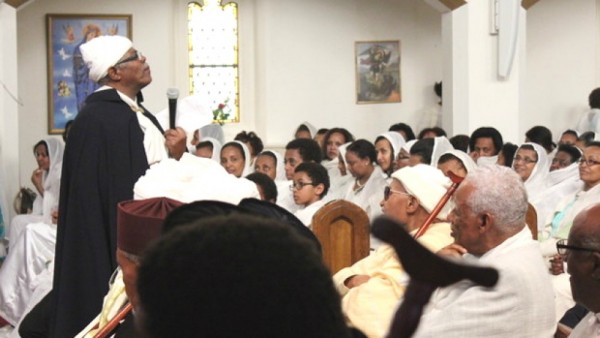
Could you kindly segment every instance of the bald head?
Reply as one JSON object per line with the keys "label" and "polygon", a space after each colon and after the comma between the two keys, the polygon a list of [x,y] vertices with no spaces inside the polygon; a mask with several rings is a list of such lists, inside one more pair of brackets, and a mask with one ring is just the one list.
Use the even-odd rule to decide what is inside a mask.
{"label": "bald head", "polygon": [[568,250],[567,260],[568,266],[568,272],[571,276],[570,281],[574,300],[593,312],[600,312],[600,300],[597,296],[597,292],[600,288],[600,203],[580,212],[574,220],[569,236],[568,245],[576,249]]}

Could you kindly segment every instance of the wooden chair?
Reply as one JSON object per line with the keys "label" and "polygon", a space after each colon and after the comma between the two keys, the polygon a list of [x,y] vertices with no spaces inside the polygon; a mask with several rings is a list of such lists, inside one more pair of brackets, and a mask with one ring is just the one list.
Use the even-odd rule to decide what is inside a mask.
{"label": "wooden chair", "polygon": [[336,200],[327,204],[317,211],[313,217],[312,224],[312,229],[322,246],[322,250],[324,262],[333,275],[342,268],[350,266],[359,260],[369,255],[370,245],[369,219],[365,211],[354,203],[344,200]]}
{"label": "wooden chair", "polygon": [[537,240],[538,235],[537,222],[537,213],[535,209],[531,203],[528,203],[528,209],[526,215],[526,221],[527,225],[532,233],[533,239]]}

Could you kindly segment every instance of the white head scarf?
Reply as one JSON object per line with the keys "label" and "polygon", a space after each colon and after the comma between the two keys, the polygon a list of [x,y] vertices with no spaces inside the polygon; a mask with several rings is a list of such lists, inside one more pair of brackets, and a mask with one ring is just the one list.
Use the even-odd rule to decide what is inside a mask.
{"label": "white head scarf", "polygon": [[200,140],[206,137],[210,137],[220,142],[220,144],[224,144],[224,133],[221,125],[217,124],[209,124],[204,126],[199,129],[200,136]]}
{"label": "white head scarf", "polygon": [[114,35],[116,36],[100,36],[93,39],[80,46],[83,59],[89,69],[89,77],[95,82],[97,82],[106,76],[109,68],[115,65],[127,52],[133,46],[132,41],[125,37]]}
{"label": "white head scarf", "polygon": [[268,153],[272,154],[275,157],[276,161],[276,176],[274,181],[287,181],[285,170],[284,158],[283,157],[280,153],[274,150],[263,150],[257,157],[263,154]]}
{"label": "white head scarf", "polygon": [[[541,194],[545,188],[546,184],[546,179],[548,175],[549,171],[550,163],[546,150],[540,145],[535,143],[528,142],[523,144],[516,150],[515,157],[520,148],[524,145],[529,145],[533,147],[537,155],[538,159],[529,177],[524,183],[528,196],[528,200],[531,201],[537,198],[539,194]],[[513,169],[514,167],[514,160],[513,162]]]}
{"label": "white head scarf", "polygon": [[385,138],[390,142],[392,149],[393,155],[392,162],[395,160],[400,150],[406,143],[406,142],[401,134],[397,132],[390,132],[388,131],[377,136],[376,141],[379,137],[383,137]]}
{"label": "white head scarf", "polygon": [[60,183],[61,177],[64,146],[62,141],[56,138],[49,138],[44,139],[47,146],[48,155],[50,163],[48,172],[44,173],[43,180],[44,195],[43,199],[38,199],[42,201],[41,210],[37,212],[42,214],[45,220],[51,220],[51,213],[53,208],[57,207],[60,190]]}
{"label": "white head scarf", "polygon": [[450,150],[454,149],[452,145],[449,141],[445,136],[434,137],[434,144],[431,158],[431,162],[430,165],[436,167],[437,169],[437,163],[442,154]]}
{"label": "white head scarf", "polygon": [[[348,165],[345,157],[347,150],[348,146],[353,143],[352,142],[348,142],[344,144],[343,144],[338,147],[338,152],[341,157],[346,168],[347,168]],[[341,173],[340,174],[341,176]]]}
{"label": "white head scarf", "polygon": [[244,166],[241,177],[244,177],[253,172],[252,164],[252,160],[249,149],[248,148],[243,142],[239,141],[232,141],[227,143],[222,146],[221,150],[232,143],[234,143],[238,144],[242,147],[244,159]]}
{"label": "white head scarf", "polygon": [[220,142],[217,140],[211,137],[205,137],[200,139],[199,143],[202,142],[209,142],[212,144],[213,148],[211,159],[219,163],[220,163],[220,154],[222,146]]}
{"label": "white head scarf", "polygon": [[306,121],[299,125],[299,127],[303,125],[308,129],[310,134],[311,134],[311,138],[313,138],[315,137],[317,132],[317,128],[310,123]]}
{"label": "white head scarf", "polygon": [[442,154],[442,156],[446,154],[450,154],[456,157],[461,161],[467,172],[468,173],[475,169],[477,165],[469,155],[463,151],[455,149],[452,149]]}
{"label": "white head scarf", "polygon": [[416,139],[415,139],[407,141],[403,146],[400,147],[403,149],[408,153],[410,153],[410,151],[413,145],[419,140]]}

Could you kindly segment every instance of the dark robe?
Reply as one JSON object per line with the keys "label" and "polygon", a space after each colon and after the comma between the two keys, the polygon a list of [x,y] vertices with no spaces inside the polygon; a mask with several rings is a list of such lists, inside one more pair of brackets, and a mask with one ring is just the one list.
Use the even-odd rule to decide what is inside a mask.
{"label": "dark robe", "polygon": [[[72,337],[82,330],[101,310],[103,298],[108,290],[108,283],[112,273],[117,268],[116,257],[116,215],[118,202],[133,199],[133,187],[138,178],[144,174],[148,167],[143,141],[144,136],[134,112],[119,96],[114,89],[95,92],[86,99],[86,103],[72,125],[64,154],[58,219],[52,305],[51,336],[57,338]],[[146,111],[145,115],[162,131],[155,117]]]}

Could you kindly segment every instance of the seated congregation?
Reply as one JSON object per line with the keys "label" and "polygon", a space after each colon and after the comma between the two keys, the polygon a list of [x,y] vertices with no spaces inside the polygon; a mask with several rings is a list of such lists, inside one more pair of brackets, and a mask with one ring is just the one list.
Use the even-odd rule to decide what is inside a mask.
{"label": "seated congregation", "polygon": [[[266,149],[257,133],[244,131],[227,141],[220,125],[207,123],[168,129],[150,116],[140,131],[134,121],[136,146],[132,174],[117,182],[101,172],[92,197],[100,207],[87,214],[91,202],[78,204],[78,188],[94,184],[76,174],[78,156],[90,156],[80,142],[91,122],[80,116],[74,121],[63,158],[63,142],[51,137],[34,145],[38,165],[31,178],[38,195],[31,214],[16,216],[6,234],[10,250],[0,270],[0,315],[14,328],[13,337],[57,337],[59,331],[78,337],[387,337],[405,337],[395,330],[407,319],[399,309],[410,309],[422,283],[432,296],[424,308],[414,335],[418,337],[505,337],[598,336],[600,328],[600,231],[593,221],[600,213],[600,146],[591,114],[583,117],[576,130],[566,130],[555,143],[550,130],[540,125],[530,128],[519,145],[504,142],[499,130],[485,125],[469,135],[449,135],[437,125],[422,130],[417,138],[408,124],[396,123],[373,139],[361,138],[342,127],[316,128],[306,121],[298,127],[284,149]],[[370,225],[387,218],[432,253],[459,264],[493,268],[498,277],[493,286],[482,286],[467,279],[446,285],[425,283],[397,252],[392,239],[369,234]],[[103,96],[123,88],[120,65],[135,60],[146,63],[128,40],[112,44],[120,47],[108,62],[90,63],[99,73],[95,81],[107,83]],[[65,262],[101,271],[99,280],[88,270],[80,281],[78,272],[66,268]],[[600,88],[589,94],[592,111],[600,109]],[[123,109],[139,109],[135,122],[147,115],[134,102]],[[82,312],[67,310],[65,299],[86,309]],[[416,270],[436,270],[423,260]],[[89,230],[95,221],[107,228]],[[154,144],[149,147],[145,137],[152,133]],[[341,256],[345,267],[331,262]],[[108,168],[118,171],[124,168],[111,163]],[[526,221],[527,214],[534,214],[536,221]],[[72,237],[64,236],[66,223]],[[582,310],[573,316],[573,307]]]}

